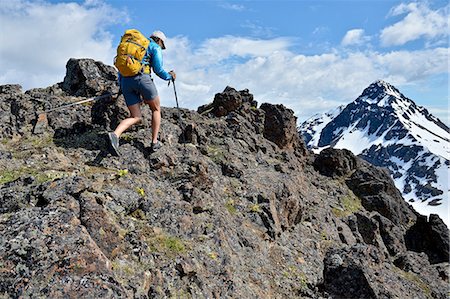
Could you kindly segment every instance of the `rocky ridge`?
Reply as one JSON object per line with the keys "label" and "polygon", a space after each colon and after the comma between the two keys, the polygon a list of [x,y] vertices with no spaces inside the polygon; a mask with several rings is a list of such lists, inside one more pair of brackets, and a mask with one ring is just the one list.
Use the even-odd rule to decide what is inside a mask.
{"label": "rocky ridge", "polygon": [[0,168],[0,296],[6,298],[366,298],[447,298],[449,250],[448,229],[439,217],[434,215],[428,219],[419,215],[403,199],[386,171],[374,166],[345,150],[327,149],[316,155],[308,151],[297,133],[294,112],[281,105],[263,104],[259,107],[248,90],[238,91],[230,87],[217,94],[211,104],[200,107],[198,111],[182,110],[182,127],[176,109],[164,107],[161,137],[163,148],[154,154],[150,152],[149,109],[144,109],[144,122],[121,137],[121,157],[111,156],[106,134],[128,113],[121,97],[114,97],[62,111],[49,112],[46,118],[38,118],[36,112],[108,92],[117,93],[115,68],[90,60],[70,59],[63,82],[50,87],[23,92],[18,85],[0,85]]}

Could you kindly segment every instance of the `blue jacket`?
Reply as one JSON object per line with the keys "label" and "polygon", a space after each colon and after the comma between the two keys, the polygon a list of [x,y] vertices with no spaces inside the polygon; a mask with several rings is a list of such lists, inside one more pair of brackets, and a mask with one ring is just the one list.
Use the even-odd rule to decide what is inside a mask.
{"label": "blue jacket", "polygon": [[143,59],[143,63],[146,64],[150,65],[157,76],[164,80],[171,80],[172,76],[167,72],[163,69],[163,65],[162,50],[160,46],[150,38],[150,43],[148,47],[147,52]]}

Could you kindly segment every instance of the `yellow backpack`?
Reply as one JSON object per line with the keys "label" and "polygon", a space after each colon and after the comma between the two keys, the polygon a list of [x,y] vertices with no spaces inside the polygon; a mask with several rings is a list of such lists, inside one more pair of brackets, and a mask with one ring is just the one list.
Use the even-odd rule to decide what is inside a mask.
{"label": "yellow backpack", "polygon": [[122,76],[127,77],[136,75],[140,72],[149,73],[150,69],[148,65],[144,65],[142,61],[147,51],[150,41],[142,33],[135,29],[130,29],[125,31],[125,34],[122,36],[121,41],[117,49],[117,55],[115,58],[114,64],[119,71]]}

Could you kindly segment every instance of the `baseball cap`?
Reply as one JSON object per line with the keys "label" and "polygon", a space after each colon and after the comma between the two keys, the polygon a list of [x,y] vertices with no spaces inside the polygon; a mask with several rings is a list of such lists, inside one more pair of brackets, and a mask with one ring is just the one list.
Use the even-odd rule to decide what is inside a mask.
{"label": "baseball cap", "polygon": [[151,36],[159,38],[162,42],[162,49],[166,49],[165,45],[165,41],[167,40],[166,36],[162,31],[156,30],[158,31],[154,31],[151,35]]}

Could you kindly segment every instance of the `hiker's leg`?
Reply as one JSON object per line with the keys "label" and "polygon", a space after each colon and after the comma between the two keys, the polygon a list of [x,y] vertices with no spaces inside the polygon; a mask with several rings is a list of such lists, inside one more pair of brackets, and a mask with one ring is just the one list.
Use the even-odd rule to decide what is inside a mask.
{"label": "hiker's leg", "polygon": [[152,111],[152,143],[157,143],[159,130],[160,128],[161,118],[160,99],[158,95],[151,100],[147,100],[143,102],[147,103]]}
{"label": "hiker's leg", "polygon": [[118,138],[122,133],[133,125],[138,123],[142,121],[142,116],[140,107],[140,103],[138,103],[127,107],[129,108],[130,113],[130,117],[126,118],[127,119],[122,120],[114,132]]}

